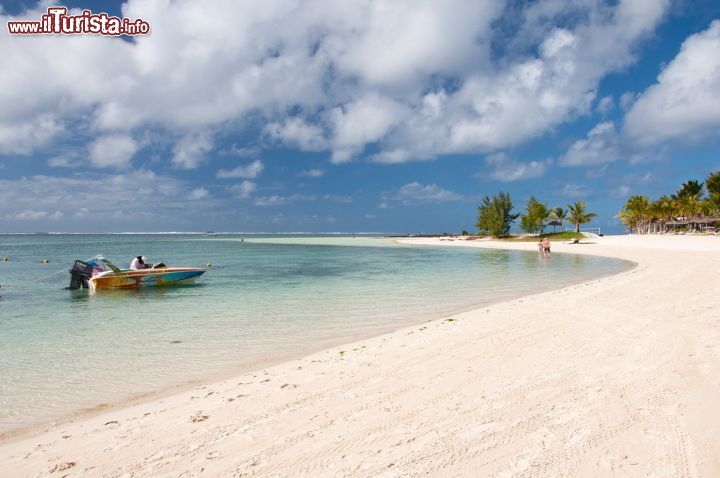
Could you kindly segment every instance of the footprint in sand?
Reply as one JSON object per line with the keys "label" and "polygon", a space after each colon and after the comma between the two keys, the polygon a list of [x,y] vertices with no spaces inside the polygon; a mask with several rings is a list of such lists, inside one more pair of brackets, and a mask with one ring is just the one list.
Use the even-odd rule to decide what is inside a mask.
{"label": "footprint in sand", "polygon": [[56,464],[49,469],[49,473],[52,473],[65,471],[75,466],[76,466],[76,462],[69,461],[69,462],[60,463]]}
{"label": "footprint in sand", "polygon": [[201,422],[206,420],[210,417],[208,415],[204,415],[201,411],[197,411],[196,414],[190,417],[190,421],[193,423]]}

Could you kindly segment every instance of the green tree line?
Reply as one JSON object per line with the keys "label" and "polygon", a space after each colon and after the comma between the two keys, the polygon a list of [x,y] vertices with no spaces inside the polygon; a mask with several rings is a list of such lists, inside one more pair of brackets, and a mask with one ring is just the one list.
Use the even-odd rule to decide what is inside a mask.
{"label": "green tree line", "polygon": [[670,225],[681,223],[686,226],[688,230],[695,230],[699,224],[720,221],[720,171],[708,175],[704,183],[696,180],[690,180],[682,184],[675,194],[663,196],[655,200],[651,200],[647,195],[632,195],[626,202],[618,216],[624,225],[632,231],[642,234],[667,232]]}
{"label": "green tree line", "polygon": [[532,196],[527,200],[524,213],[513,213],[514,208],[510,195],[504,192],[500,192],[492,197],[484,196],[481,203],[478,207],[478,219],[476,225],[480,234],[488,234],[496,238],[508,236],[512,224],[520,217],[520,227],[526,232],[536,234],[542,234],[547,226],[562,227],[566,221],[573,224],[576,232],[580,232],[580,226],[591,221],[597,214],[587,211],[587,202],[578,200],[566,205],[566,209],[559,207],[548,208],[547,204],[541,202]]}

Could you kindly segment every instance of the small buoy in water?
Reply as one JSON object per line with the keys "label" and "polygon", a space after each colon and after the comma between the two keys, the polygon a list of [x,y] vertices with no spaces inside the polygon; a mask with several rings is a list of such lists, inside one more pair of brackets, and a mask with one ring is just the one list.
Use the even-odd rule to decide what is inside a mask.
{"label": "small buoy in water", "polygon": [[207,264],[208,269],[209,268],[213,267],[212,266],[212,265],[209,261]]}
{"label": "small buoy in water", "polygon": [[8,256],[4,256],[3,259],[4,262],[8,262],[9,261],[9,257]]}
{"label": "small buoy in water", "polygon": [[44,259],[43,258],[42,263],[46,264],[50,262],[49,261],[48,259]]}

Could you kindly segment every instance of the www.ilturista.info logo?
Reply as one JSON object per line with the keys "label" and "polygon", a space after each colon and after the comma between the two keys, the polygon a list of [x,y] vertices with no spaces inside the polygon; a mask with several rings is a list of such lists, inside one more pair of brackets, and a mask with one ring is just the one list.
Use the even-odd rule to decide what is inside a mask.
{"label": "www.ilturista.info logo", "polygon": [[54,6],[47,9],[47,13],[42,16],[40,21],[8,21],[7,26],[10,34],[19,35],[66,34],[87,34],[113,36],[127,35],[131,36],[140,35],[147,35],[150,31],[150,24],[142,19],[131,20],[108,15],[107,13],[93,13],[85,8],[80,15],[68,15],[68,8],[60,6]]}

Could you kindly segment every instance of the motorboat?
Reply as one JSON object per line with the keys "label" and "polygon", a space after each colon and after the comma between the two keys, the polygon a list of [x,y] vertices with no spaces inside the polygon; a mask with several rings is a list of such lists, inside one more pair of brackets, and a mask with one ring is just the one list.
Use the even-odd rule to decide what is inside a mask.
{"label": "motorboat", "polygon": [[146,287],[176,285],[189,283],[206,272],[205,268],[177,267],[169,267],[162,263],[149,268],[136,270],[118,268],[103,256],[96,256],[85,261],[77,259],[70,270],[71,278],[69,289],[89,288],[94,291],[113,289],[126,289]]}

